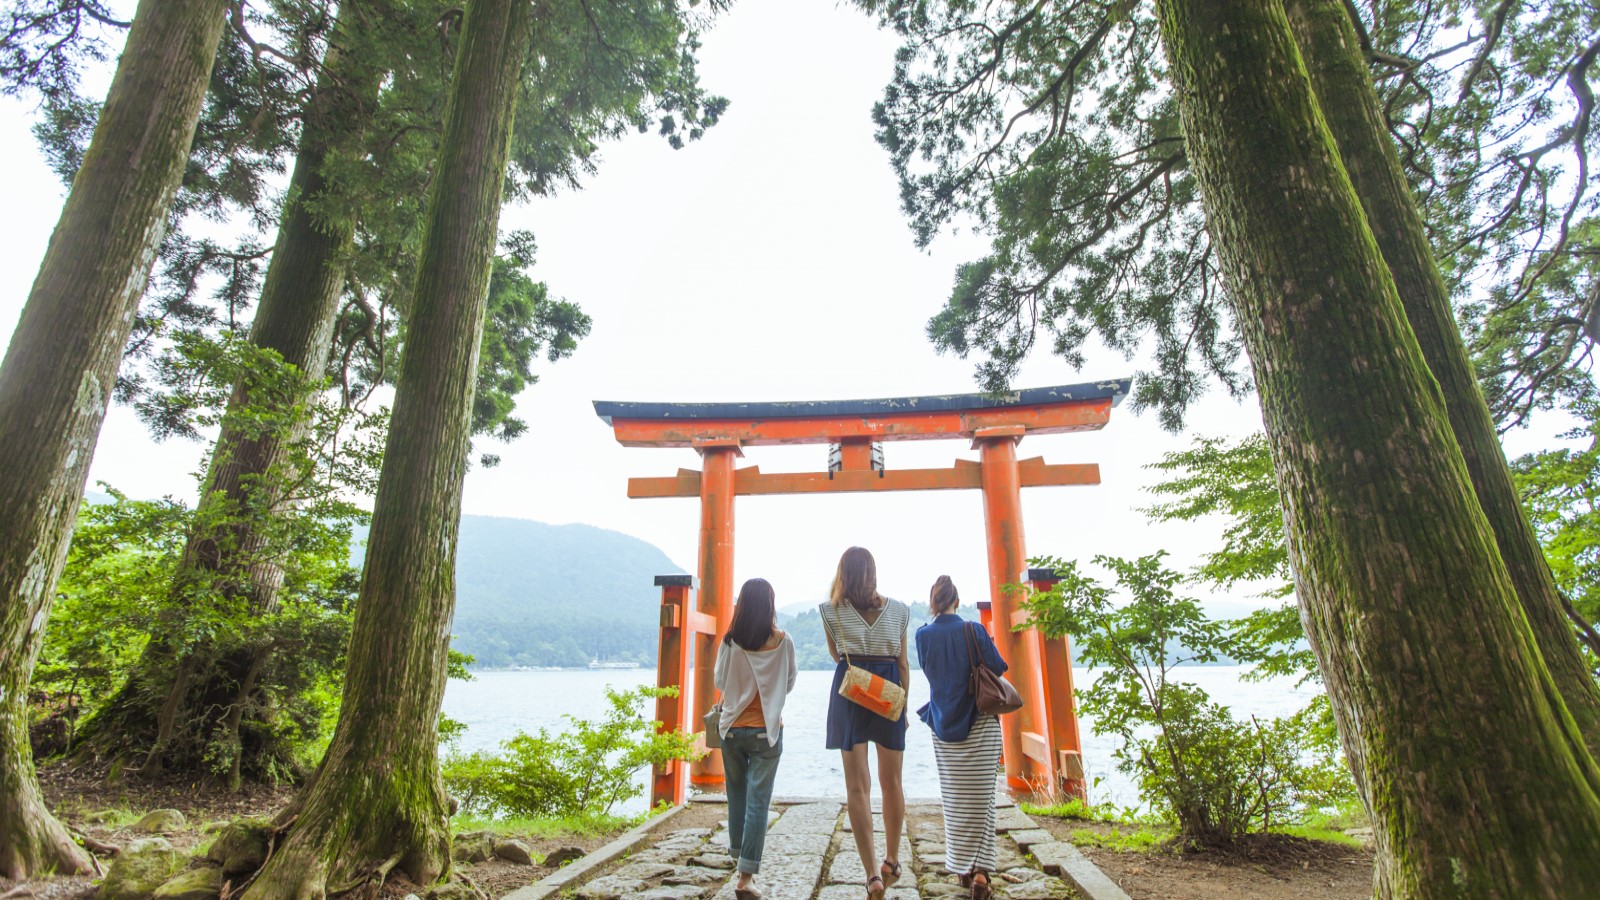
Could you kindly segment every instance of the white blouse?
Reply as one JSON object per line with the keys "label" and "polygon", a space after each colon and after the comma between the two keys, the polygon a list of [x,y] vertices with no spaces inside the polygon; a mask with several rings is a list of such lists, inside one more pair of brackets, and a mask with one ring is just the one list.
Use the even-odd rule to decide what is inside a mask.
{"label": "white blouse", "polygon": [[759,694],[766,728],[765,736],[770,746],[775,746],[781,735],[781,715],[787,695],[795,686],[797,675],[797,665],[793,641],[786,633],[777,646],[769,650],[749,651],[733,642],[720,643],[713,675],[714,686],[723,693],[719,732],[724,738],[741,714]]}
{"label": "white blouse", "polygon": [[885,605],[875,621],[869,624],[861,613],[848,603],[836,606],[831,603],[820,604],[819,611],[822,616],[826,634],[831,634],[838,650],[854,655],[898,657],[905,651],[906,634],[910,620],[910,608],[900,601],[885,598]]}

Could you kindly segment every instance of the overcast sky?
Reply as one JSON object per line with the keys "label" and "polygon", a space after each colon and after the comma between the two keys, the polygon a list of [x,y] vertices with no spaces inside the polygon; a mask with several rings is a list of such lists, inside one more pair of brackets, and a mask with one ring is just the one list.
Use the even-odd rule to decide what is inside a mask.
{"label": "overcast sky", "polygon": [[[707,36],[701,58],[704,84],[733,101],[727,116],[699,142],[674,152],[658,137],[636,135],[603,148],[599,173],[579,191],[504,211],[502,229],[531,228],[541,248],[535,275],[592,315],[595,327],[572,359],[540,368],[541,381],[519,399],[519,413],[532,427],[516,443],[481,447],[503,457],[499,468],[472,470],[465,485],[465,513],[592,524],[645,538],[692,572],[699,521],[696,500],[627,500],[625,479],[699,466],[692,450],[622,449],[592,410],[592,400],[751,401],[903,396],[973,391],[972,362],[937,355],[923,334],[926,320],[943,304],[957,265],[981,254],[986,242],[971,234],[942,236],[927,253],[916,250],[898,207],[897,186],[886,155],[874,142],[869,110],[891,74],[895,40],[858,12],[820,0],[745,0]],[[774,582],[780,606],[822,599],[842,549],[858,543],[876,554],[883,592],[908,600],[923,599],[937,574],[950,574],[970,603],[987,592],[981,498],[976,490],[893,494],[748,497],[737,500],[736,579],[762,576]],[[1096,487],[1034,488],[1023,492],[1029,553],[1086,558],[1099,553],[1132,556],[1165,548],[1185,567],[1216,542],[1218,523],[1150,526],[1139,512],[1155,475],[1142,467],[1200,435],[1241,435],[1261,427],[1255,400],[1236,403],[1217,393],[1194,406],[1189,433],[1173,436],[1122,406],[1101,433],[1025,438],[1019,453],[1055,463],[1098,462],[1104,483]],[[10,335],[60,208],[63,188],[45,167],[28,130],[33,109],[10,98],[0,105],[0,157],[8,171],[0,234],[0,335]],[[128,409],[108,416],[90,476],[135,496],[194,496],[200,444],[178,441],[154,444]],[[1131,375],[1141,364],[1102,350],[1079,372],[1042,353],[1023,367],[1018,387],[1047,386]],[[957,457],[977,458],[964,440],[887,444],[887,465],[897,468],[947,466]],[[827,465],[825,447],[749,448],[743,462],[770,471],[820,471]],[[1520,431],[1510,441],[1514,453],[1535,448],[1540,436]]]}

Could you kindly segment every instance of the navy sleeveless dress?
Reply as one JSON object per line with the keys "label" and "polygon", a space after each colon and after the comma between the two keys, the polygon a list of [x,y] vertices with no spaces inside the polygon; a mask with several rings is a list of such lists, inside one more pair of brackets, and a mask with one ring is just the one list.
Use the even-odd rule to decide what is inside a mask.
{"label": "navy sleeveless dress", "polygon": [[[849,653],[849,662],[903,687],[898,659],[904,650],[910,615],[909,607],[898,601],[886,598],[884,609],[871,624],[850,605],[836,606],[825,602],[819,609],[826,633],[830,633],[839,649]],[[848,750],[861,743],[875,743],[884,749],[903,751],[908,724],[904,711],[898,721],[892,721],[844,698],[837,693],[849,666],[841,655],[832,680],[826,726],[826,749]]]}

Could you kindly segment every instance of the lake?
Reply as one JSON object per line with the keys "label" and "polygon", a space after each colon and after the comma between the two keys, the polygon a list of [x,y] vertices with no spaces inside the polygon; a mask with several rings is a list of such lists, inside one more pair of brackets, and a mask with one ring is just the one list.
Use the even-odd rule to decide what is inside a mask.
{"label": "lake", "polygon": [[[479,671],[472,682],[450,681],[444,700],[444,713],[468,725],[460,746],[463,751],[492,750],[519,730],[562,729],[565,716],[599,719],[605,712],[604,688],[608,685],[623,689],[654,683],[654,669],[629,670],[517,671]],[[832,672],[803,670],[785,708],[785,751],[778,775],[777,796],[844,796],[839,752],[825,749],[823,731]],[[1239,679],[1248,666],[1195,666],[1178,669],[1177,679],[1194,683],[1242,717],[1254,714],[1265,718],[1291,714],[1304,706],[1319,690],[1318,686],[1296,687],[1292,678],[1250,683]],[[1138,798],[1129,780],[1114,768],[1112,753],[1120,739],[1093,735],[1091,721],[1081,720],[1084,761],[1091,782],[1091,800],[1131,806]],[[904,788],[909,799],[937,798],[938,784],[928,729],[912,713],[904,767]],[[913,671],[911,710],[926,701],[926,682]],[[1081,686],[1092,683],[1096,670],[1074,669],[1074,682]],[[618,811],[641,811],[649,800],[645,796]],[[638,780],[644,784],[649,772],[642,772]]]}

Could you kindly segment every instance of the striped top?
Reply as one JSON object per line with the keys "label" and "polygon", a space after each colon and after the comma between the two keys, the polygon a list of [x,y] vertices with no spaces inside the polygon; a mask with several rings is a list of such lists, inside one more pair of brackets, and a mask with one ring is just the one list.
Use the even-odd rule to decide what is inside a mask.
{"label": "striped top", "polygon": [[831,634],[839,650],[852,655],[898,657],[906,650],[906,634],[910,620],[910,608],[900,601],[885,598],[885,605],[872,625],[851,605],[834,606],[830,603],[821,603],[819,610],[824,619],[825,633]]}

